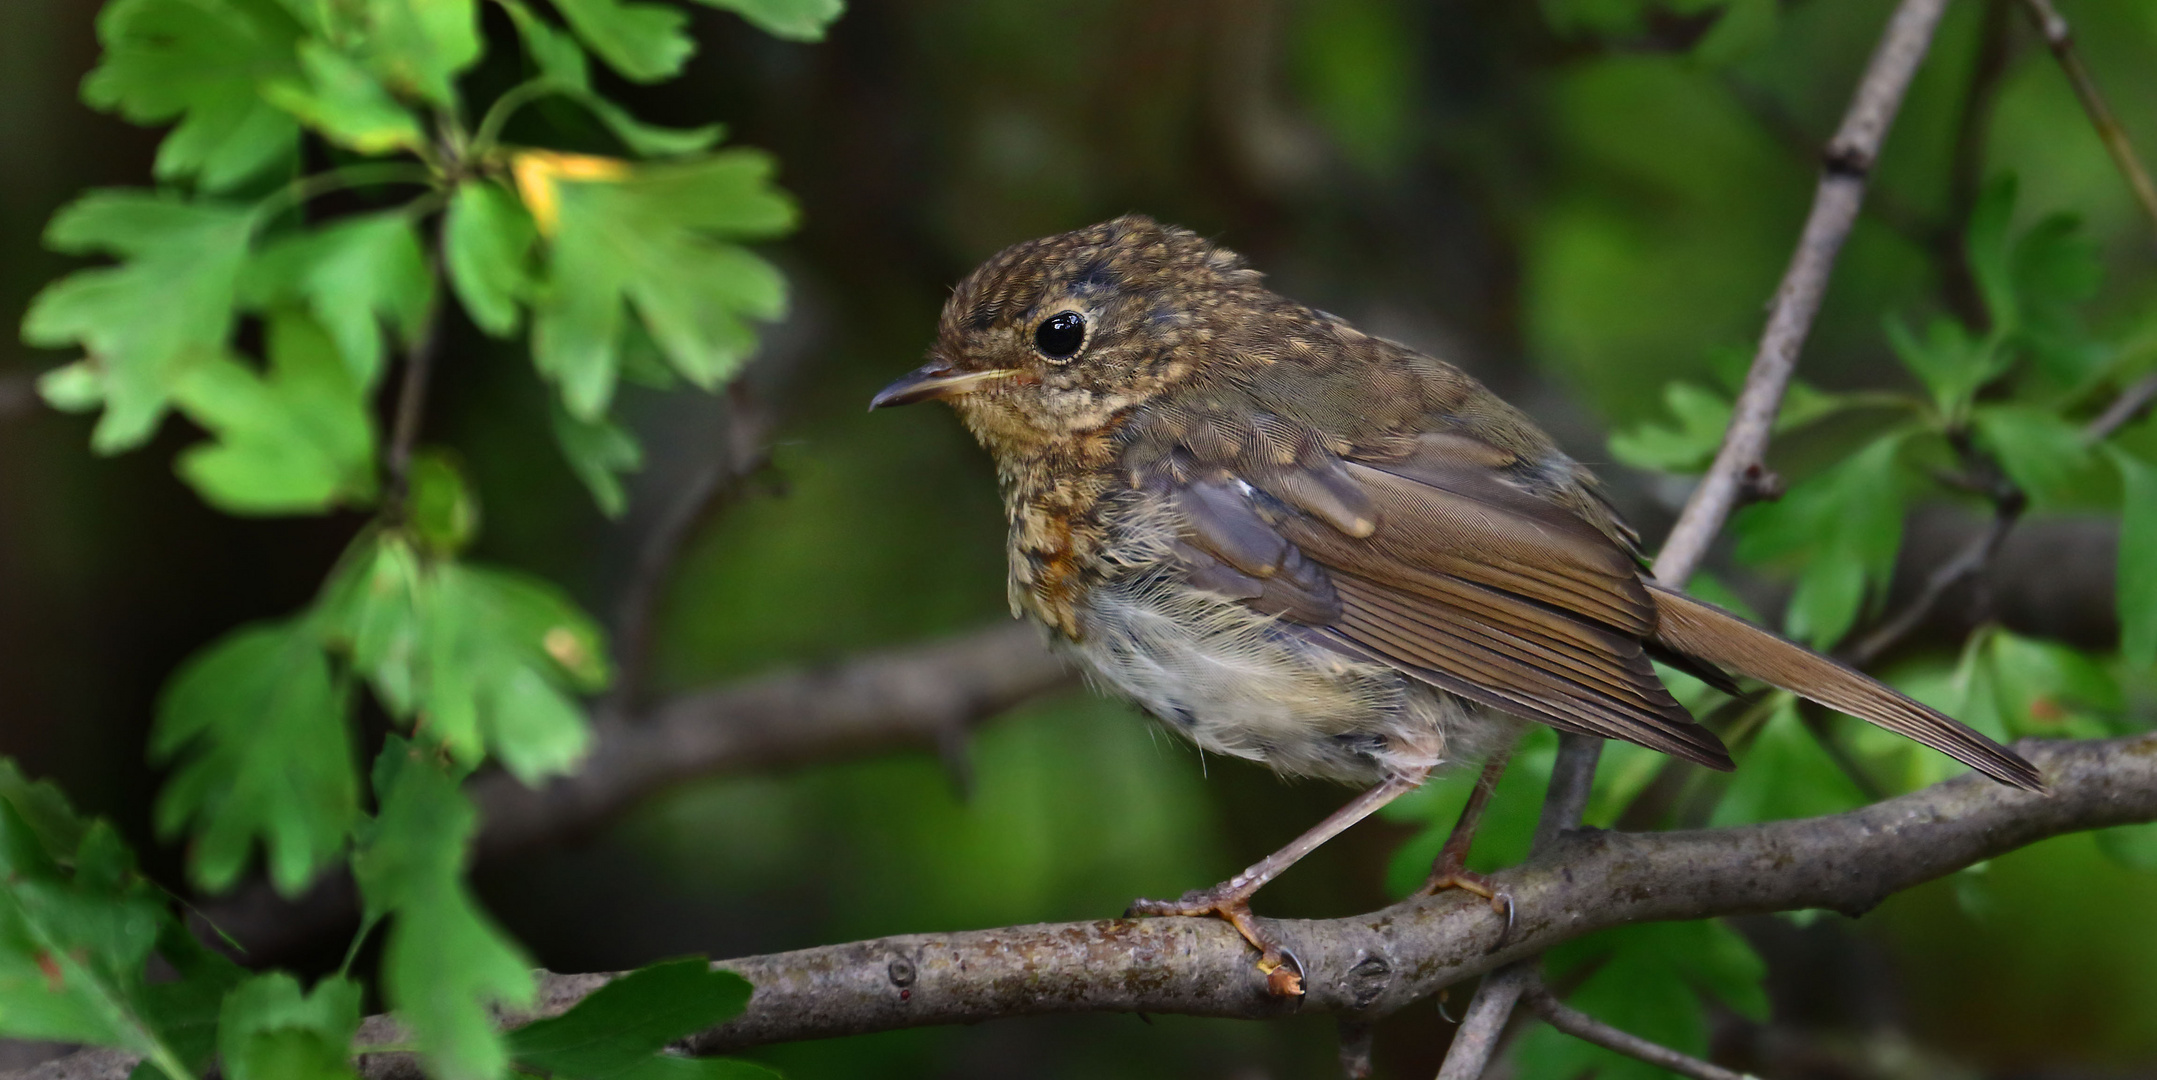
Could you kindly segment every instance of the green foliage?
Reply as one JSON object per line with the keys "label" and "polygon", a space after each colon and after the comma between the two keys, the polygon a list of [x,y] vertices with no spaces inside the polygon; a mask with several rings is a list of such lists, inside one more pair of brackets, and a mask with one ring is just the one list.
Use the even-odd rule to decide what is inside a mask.
{"label": "green foliage", "polygon": [[164,695],[151,742],[152,758],[165,762],[186,755],[157,802],[159,833],[170,837],[192,828],[191,873],[203,888],[221,892],[236,880],[256,839],[263,843],[272,881],[287,895],[297,894],[341,851],[358,811],[358,792],[348,730],[349,696],[338,686],[328,661],[304,626],[291,622],[241,628],[194,657],[175,674]]}
{"label": "green foliage", "polygon": [[352,862],[368,922],[391,918],[380,971],[384,995],[408,1024],[442,1080],[486,1080],[500,1074],[508,1058],[489,1011],[491,1005],[527,1005],[533,992],[529,961],[477,906],[462,879],[467,847],[476,825],[476,812],[456,784],[460,776],[424,750],[393,738],[375,763],[374,784],[381,814],[364,828]]}
{"label": "green foliage", "polygon": [[[779,273],[739,244],[783,235],[796,220],[766,157],[743,149],[709,152],[723,129],[649,126],[593,88],[585,48],[641,81],[672,76],[693,50],[683,9],[668,3],[558,0],[566,30],[523,2],[503,0],[535,76],[490,101],[471,101],[463,77],[485,59],[479,0],[111,0],[98,23],[105,54],[83,88],[85,101],[140,123],[175,123],[158,152],[159,191],[93,191],[56,215],[45,238],[58,251],[112,259],[48,285],[23,319],[30,344],[81,351],[39,382],[55,407],[100,415],[92,444],[106,454],[142,446],[175,410],[209,435],[180,454],[175,470],[213,507],[248,516],[377,510],[306,611],[230,632],[176,671],[160,705],[151,755],[175,769],[155,808],[160,834],[187,840],[190,878],[209,893],[232,887],[259,843],[271,882],[293,895],[349,853],[371,926],[388,920],[379,983],[441,1078],[493,1078],[510,1062],[489,1009],[530,999],[528,961],[472,900],[463,878],[475,817],[457,782],[490,759],[529,784],[571,769],[590,741],[580,697],[605,688],[610,668],[598,627],[551,584],[460,558],[479,532],[478,499],[447,452],[379,445],[375,425],[391,360],[432,349],[452,305],[495,338],[515,338],[532,311],[534,369],[564,386],[555,428],[565,455],[609,515],[625,509],[619,476],[641,460],[637,441],[606,414],[616,379],[651,345],[672,373],[708,390],[732,376],[756,344],[750,322],[778,317],[786,294]],[[347,1077],[361,987],[341,974],[308,992],[282,973],[249,979],[193,942],[105,825],[83,825],[49,789],[28,784],[0,769],[0,846],[11,885],[0,909],[0,1034],[122,1045],[177,1080],[214,1058],[233,1077]],[[659,974],[562,1018],[597,1058],[562,1044],[528,1054],[530,1067],[564,1075],[746,1075],[747,1065],[674,1063],[621,1010],[648,1007],[650,985],[683,993],[669,1039],[740,1003],[738,977]],[[576,101],[647,164],[502,143],[521,106],[548,94]],[[814,41],[841,10],[841,0],[710,0],[782,38]],[[362,685],[401,726],[374,770],[375,817],[361,810],[352,705]],[[183,977],[147,986],[143,968],[154,950]],[[325,216],[312,202],[340,191],[367,209]]]}
{"label": "green foliage", "polygon": [[113,0],[98,16],[98,35],[104,51],[100,64],[83,83],[84,101],[141,125],[180,121],[160,146],[154,172],[161,181],[193,180],[207,191],[227,191],[261,175],[288,168],[299,146],[299,125],[257,93],[261,83],[297,75],[296,44],[301,27],[271,0],[239,0],[218,5],[181,0]]}
{"label": "green foliage", "polygon": [[235,1080],[346,1080],[356,1075],[347,1055],[360,1021],[361,987],[342,977],[325,978],[311,993],[303,994],[297,981],[284,973],[257,975],[232,990],[223,1001],[218,1050],[226,1075]]}
{"label": "green foliage", "polygon": [[145,963],[175,921],[162,895],[136,873],[132,855],[109,824],[80,820],[52,785],[28,783],[12,761],[0,760],[0,875],[8,884],[0,893],[0,1030],[12,1037],[86,1042],[120,1047],[143,1056],[172,1080],[186,1080],[193,1074],[174,1045],[168,1023],[192,995],[216,990],[225,973],[211,966],[186,964],[180,978],[155,992],[145,977]]}
{"label": "green foliage", "polygon": [[2157,662],[2157,466],[2127,451],[2111,448],[2111,459],[2119,473],[2122,486],[2122,515],[2116,593],[2121,632],[2121,651],[2130,663],[2146,668]]}
{"label": "green foliage", "polygon": [[[1718,921],[1647,923],[1600,932],[1560,946],[1546,955],[1546,971],[1557,984],[1585,975],[1567,997],[1568,1003],[1627,1032],[1691,1055],[1706,1056],[1707,1026],[1700,1002],[1704,995],[1755,1021],[1766,1020],[1769,1005],[1762,984],[1766,967],[1744,939]],[[1662,1070],[1538,1025],[1528,1030],[1517,1051],[1519,1068],[1525,1076],[1571,1077],[1591,1068],[1601,1080],[1664,1078]]]}
{"label": "green foliage", "polygon": [[535,309],[535,361],[558,384],[571,415],[589,421],[603,415],[621,372],[625,313],[633,308],[676,372],[707,389],[731,376],[755,343],[745,319],[775,319],[784,309],[783,281],[769,264],[728,240],[769,237],[790,229],[796,219],[791,202],[770,185],[771,159],[748,151],[728,151],[697,162],[630,167],[607,159],[534,152],[517,157],[518,188],[544,234],[551,234],[547,278]]}
{"label": "green foliage", "polygon": [[1903,432],[1890,432],[1814,477],[1793,486],[1780,500],[1748,507],[1733,519],[1739,558],[1759,562],[1785,562],[1802,567],[1784,619],[1791,636],[1820,646],[1834,643],[1855,624],[1869,597],[1888,580],[1900,544],[1904,511]]}
{"label": "green foliage", "polygon": [[560,1016],[537,1021],[510,1033],[506,1042],[517,1067],[566,1080],[760,1080],[777,1076],[762,1066],[725,1059],[684,1059],[663,1054],[668,1044],[739,1014],[747,1005],[751,989],[746,980],[730,972],[715,970],[702,959],[693,957],[653,965],[610,982]]}

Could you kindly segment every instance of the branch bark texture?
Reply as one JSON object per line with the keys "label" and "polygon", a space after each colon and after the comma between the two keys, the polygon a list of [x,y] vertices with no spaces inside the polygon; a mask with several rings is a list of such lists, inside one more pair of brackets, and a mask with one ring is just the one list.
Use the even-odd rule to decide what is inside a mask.
{"label": "branch bark texture", "polygon": [[[2042,769],[2055,794],[2034,796],[1971,774],[1846,814],[1725,829],[1637,834],[1589,830],[1566,833],[1524,866],[1494,876],[1516,899],[1519,920],[1505,944],[1495,949],[1503,923],[1481,899],[1448,892],[1346,919],[1266,921],[1304,963],[1308,995],[1298,1002],[1272,996],[1237,932],[1216,919],[1116,919],[940,934],[905,935],[719,962],[756,985],[746,1013],[687,1042],[686,1051],[718,1055],[772,1043],[1045,1013],[1136,1012],[1258,1019],[1323,1009],[1360,1022],[1379,1018],[1438,991],[1593,931],[1617,925],[1815,908],[1860,914],[1896,892],[2062,833],[2157,820],[2157,735],[2099,741],[2022,743],[2018,749]],[[130,1063],[122,1055],[90,1051],[17,1073],[22,1080],[120,1080]],[[607,975],[542,975],[543,1013],[558,1012],[606,982]],[[408,1075],[409,1061],[383,1054],[364,1063],[370,1078]],[[392,1034],[378,1018],[362,1035],[371,1040]]]}

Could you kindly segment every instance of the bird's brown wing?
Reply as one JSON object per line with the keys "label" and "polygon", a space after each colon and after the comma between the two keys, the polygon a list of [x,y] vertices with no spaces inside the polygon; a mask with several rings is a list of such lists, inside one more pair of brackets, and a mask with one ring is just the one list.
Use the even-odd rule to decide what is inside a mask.
{"label": "bird's brown wing", "polygon": [[1434,435],[1361,461],[1307,452],[1284,464],[1279,456],[1178,454],[1169,474],[1154,481],[1174,486],[1187,523],[1185,543],[1197,556],[1194,580],[1275,614],[1320,628],[1317,636],[1348,654],[1384,662],[1437,687],[1499,710],[1565,730],[1624,739],[1720,769],[1733,766],[1727,750],[1671,697],[1656,675],[1642,641],[1655,630],[1656,610],[1630,554],[1597,528],[1508,479],[1513,455],[1469,438]]}

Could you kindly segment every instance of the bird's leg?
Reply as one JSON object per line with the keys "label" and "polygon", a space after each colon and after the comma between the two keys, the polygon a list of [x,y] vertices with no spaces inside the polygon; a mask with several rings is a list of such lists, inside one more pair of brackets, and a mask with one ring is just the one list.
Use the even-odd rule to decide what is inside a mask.
{"label": "bird's leg", "polygon": [[1190,892],[1174,901],[1134,900],[1126,916],[1216,916],[1226,920],[1261,953],[1260,970],[1268,976],[1269,989],[1278,996],[1302,995],[1300,962],[1294,972],[1283,967],[1284,950],[1256,924],[1249,906],[1249,897],[1317,847],[1422,783],[1431,770],[1424,768],[1392,777],[1365,792],[1278,851],[1214,887]]}
{"label": "bird's leg", "polygon": [[1510,759],[1513,747],[1509,744],[1497,749],[1485,764],[1467,802],[1433,864],[1431,875],[1415,895],[1426,896],[1450,888],[1458,888],[1489,900],[1495,912],[1505,915],[1509,932],[1513,921],[1513,903],[1510,895],[1498,889],[1487,876],[1466,870],[1465,864],[1478,824]]}

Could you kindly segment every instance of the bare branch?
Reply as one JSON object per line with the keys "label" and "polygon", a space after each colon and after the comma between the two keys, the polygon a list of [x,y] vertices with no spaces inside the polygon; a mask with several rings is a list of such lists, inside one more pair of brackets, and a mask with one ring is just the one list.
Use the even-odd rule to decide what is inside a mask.
{"label": "bare branch", "polygon": [[1841,125],[1826,149],[1825,166],[1806,225],[1774,299],[1766,328],[1717,457],[1693,493],[1655,562],[1654,575],[1667,586],[1680,587],[1696,568],[1748,486],[1760,484],[1767,476],[1764,456],[1772,426],[1805,339],[1823,298],[1832,267],[1862,205],[1866,180],[1911,79],[1926,52],[1947,0],[1903,0],[1891,17]]}
{"label": "bare branch", "polygon": [[1604,1023],[1585,1013],[1564,1004],[1539,982],[1525,989],[1522,1000],[1530,1009],[1560,1031],[1602,1047],[1695,1080],[1747,1080],[1747,1076],[1662,1046]]}
{"label": "bare branch", "polygon": [[619,674],[607,701],[607,710],[620,715],[631,715],[642,706],[658,600],[690,535],[742,490],[743,484],[769,464],[768,440],[771,427],[769,416],[749,401],[747,388],[738,380],[727,388],[727,428],[724,448],[696,471],[650,529],[639,548],[636,563],[617,606],[614,627]]}
{"label": "bare branch", "polygon": [[392,433],[383,455],[389,485],[383,502],[384,516],[397,521],[403,513],[411,463],[418,444],[433,361],[440,348],[445,319],[443,258],[438,248],[430,253],[428,267],[431,284],[429,306],[419,337],[408,344],[393,418]]}
{"label": "bare branch", "polygon": [[2152,373],[2131,384],[2083,429],[2083,437],[2085,445],[2095,445],[2144,414],[2157,399],[2157,373]]}
{"label": "bare branch", "polygon": [[[746,1013],[685,1043],[694,1054],[720,1054],[771,1043],[1047,1013],[1138,1012],[1260,1019],[1321,1009],[1367,1023],[1455,984],[1608,926],[1813,908],[1860,914],[1895,892],[2061,833],[2157,820],[2157,735],[2099,741],[2025,741],[2017,748],[2042,769],[2054,795],[2033,795],[1971,774],[1842,815],[1723,829],[1634,834],[1590,830],[1567,833],[1527,864],[1494,876],[1516,899],[1520,920],[1495,951],[1503,923],[1480,898],[1450,893],[1412,900],[1369,914],[1330,920],[1266,920],[1267,926],[1303,960],[1308,994],[1293,1001],[1270,995],[1243,939],[1221,920],[1193,918],[1114,919],[941,934],[905,935],[719,962],[757,987]],[[606,981],[605,975],[543,975],[548,1012],[559,1011]],[[17,1074],[28,1080],[125,1074],[77,1071],[64,1060]]]}
{"label": "bare branch", "polygon": [[2157,188],[2137,157],[2123,127],[2117,121],[2074,46],[2072,29],[2050,0],[2024,0],[2024,5],[2075,91],[2098,134],[2153,226],[2157,226]]}
{"label": "bare branch", "polygon": [[1441,1065],[1437,1080],[1477,1080],[1495,1055],[1514,1009],[1527,985],[1536,979],[1532,959],[1511,965],[1487,976],[1479,987]]}
{"label": "bare branch", "polygon": [[[949,731],[962,730],[1075,680],[1028,626],[1011,622],[959,638],[867,654],[830,667],[775,675],[674,698],[637,723],[602,716],[591,755],[577,774],[535,791],[501,772],[480,777],[468,788],[484,819],[475,859],[488,860],[592,831],[642,799],[668,786],[706,777],[772,769],[914,746],[934,747]],[[301,945],[347,925],[358,909],[349,878],[335,875],[299,901],[285,901],[260,882],[204,908],[204,918],[246,946],[250,963],[273,963]]]}

